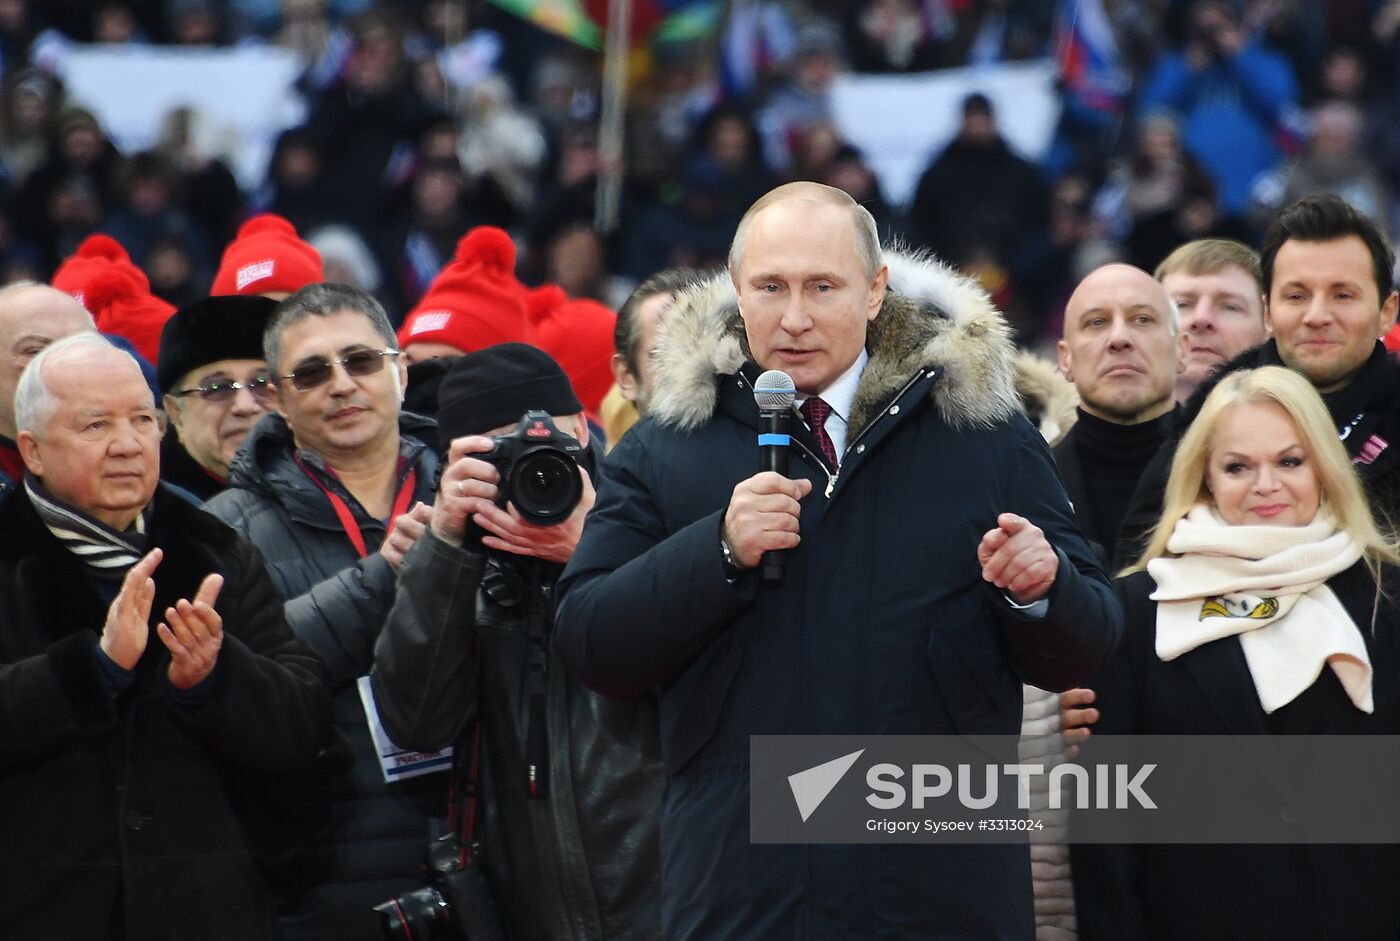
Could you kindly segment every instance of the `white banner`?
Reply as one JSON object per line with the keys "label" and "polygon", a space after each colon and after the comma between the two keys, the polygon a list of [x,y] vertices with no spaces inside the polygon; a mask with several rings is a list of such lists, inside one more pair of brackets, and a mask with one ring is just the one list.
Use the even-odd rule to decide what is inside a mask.
{"label": "white banner", "polygon": [[63,44],[45,49],[45,65],[65,81],[72,102],[92,111],[117,147],[128,154],[152,147],[158,139],[163,118],[174,109],[188,106],[199,112],[198,133],[202,153],[226,159],[244,190],[256,187],[264,177],[272,146],[280,132],[305,120],[305,103],[292,86],[302,69],[300,58],[292,51],[266,45],[219,49]]}
{"label": "white banner", "polygon": [[974,67],[908,75],[846,75],[837,80],[831,96],[835,123],[844,139],[859,149],[879,178],[885,198],[898,207],[906,207],[928,162],[953,138],[961,122],[961,103],[967,95],[979,91],[992,102],[998,128],[1011,147],[1032,161],[1039,161],[1048,151],[1062,110],[1055,86],[1059,70],[1050,59],[1031,62]]}

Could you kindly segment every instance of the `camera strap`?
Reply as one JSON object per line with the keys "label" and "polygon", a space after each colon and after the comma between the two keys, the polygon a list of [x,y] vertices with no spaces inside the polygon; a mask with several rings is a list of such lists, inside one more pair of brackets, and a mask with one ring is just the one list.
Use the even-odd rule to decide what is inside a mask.
{"label": "camera strap", "polygon": [[[299,455],[294,455],[294,459],[306,474],[326,495],[344,531],[361,558],[365,558],[369,553],[360,527],[346,501],[323,482],[315,471],[305,463]],[[396,519],[408,509],[416,489],[416,468],[411,468],[405,476],[394,501],[386,526],[391,531]]]}
{"label": "camera strap", "polygon": [[529,594],[527,605],[527,632],[528,642],[526,692],[528,706],[525,751],[527,795],[533,799],[541,799],[547,796],[549,749],[547,730],[548,626],[552,619],[548,597],[549,589],[539,584],[541,575],[539,566],[535,566],[533,580],[536,584]]}
{"label": "camera strap", "polygon": [[468,751],[461,748],[457,750],[450,781],[448,818],[449,830],[457,835],[463,849],[463,866],[471,866],[476,848],[475,830],[478,789],[481,724],[479,718],[472,722],[472,743],[464,770],[462,757]]}

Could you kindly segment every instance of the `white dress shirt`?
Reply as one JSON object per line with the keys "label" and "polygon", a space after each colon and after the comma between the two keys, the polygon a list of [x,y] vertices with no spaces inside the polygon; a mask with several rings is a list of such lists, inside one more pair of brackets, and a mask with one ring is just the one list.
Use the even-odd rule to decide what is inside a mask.
{"label": "white dress shirt", "polygon": [[[839,458],[844,456],[847,440],[848,419],[861,375],[869,359],[867,351],[862,348],[856,361],[828,387],[817,395],[832,409],[825,422],[825,430],[832,443]],[[794,409],[799,409],[809,396],[799,393],[794,403]]]}

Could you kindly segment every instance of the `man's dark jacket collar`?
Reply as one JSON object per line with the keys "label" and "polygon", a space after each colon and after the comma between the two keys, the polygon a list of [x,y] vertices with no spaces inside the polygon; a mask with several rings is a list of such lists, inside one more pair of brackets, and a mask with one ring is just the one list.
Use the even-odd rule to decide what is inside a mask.
{"label": "man's dark jacket collar", "polygon": [[168,431],[161,444],[161,469],[160,476],[162,480],[176,485],[194,496],[200,501],[206,501],[224,490],[224,483],[209,472],[190,455],[174,430]]}
{"label": "man's dark jacket collar", "polygon": [[[294,461],[295,443],[289,427],[281,416],[275,413],[267,413],[256,424],[232,463],[227,484],[267,495],[277,495],[279,489],[293,484],[293,489],[320,492]],[[412,447],[415,442],[436,454],[438,437],[436,423],[430,419],[410,412],[400,412],[398,423],[400,434]]]}
{"label": "man's dark jacket collar", "polygon": [[[1378,339],[1370,356],[1346,388],[1321,395],[1335,421],[1342,427],[1358,413],[1366,411],[1377,412],[1400,411],[1400,404],[1396,394],[1400,385],[1400,365],[1385,349]],[[1238,371],[1272,365],[1287,368],[1278,353],[1275,341],[1270,339],[1260,345],[1245,351],[1223,366],[1197,388],[1180,412],[1178,426],[1181,432],[1195,419],[1209,394],[1224,377]]]}

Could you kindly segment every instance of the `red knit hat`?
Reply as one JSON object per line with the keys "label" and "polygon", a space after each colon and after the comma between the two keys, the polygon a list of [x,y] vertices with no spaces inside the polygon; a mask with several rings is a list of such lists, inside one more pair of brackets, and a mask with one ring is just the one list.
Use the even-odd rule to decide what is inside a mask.
{"label": "red knit hat", "polygon": [[529,301],[530,318],[537,335],[536,343],[558,361],[570,379],[587,412],[596,417],[602,400],[614,381],[610,363],[614,350],[615,313],[599,302],[588,299],[569,299],[558,285],[544,285],[530,292]]}
{"label": "red knit hat", "polygon": [[241,226],[234,240],[226,247],[210,290],[211,296],[238,295],[258,295],[270,292],[294,292],[307,285],[325,281],[322,258],[317,250],[299,237],[294,226],[280,215],[268,213],[252,217]]}
{"label": "red knit hat", "polygon": [[512,342],[535,343],[534,333],[526,315],[525,289],[515,278],[516,249],[509,235],[497,227],[481,226],[469,231],[458,243],[454,259],[443,267],[415,308],[407,315],[397,334],[401,348],[414,343],[444,343],[468,353],[501,343]]}
{"label": "red knit hat", "polygon": [[53,276],[52,286],[72,295],[92,314],[98,331],[124,337],[133,344],[142,357],[152,363],[158,362],[161,330],[176,308],[152,294],[147,276],[131,260],[127,252],[117,241],[106,235],[96,234],[85,239],[74,254],[63,262]]}

